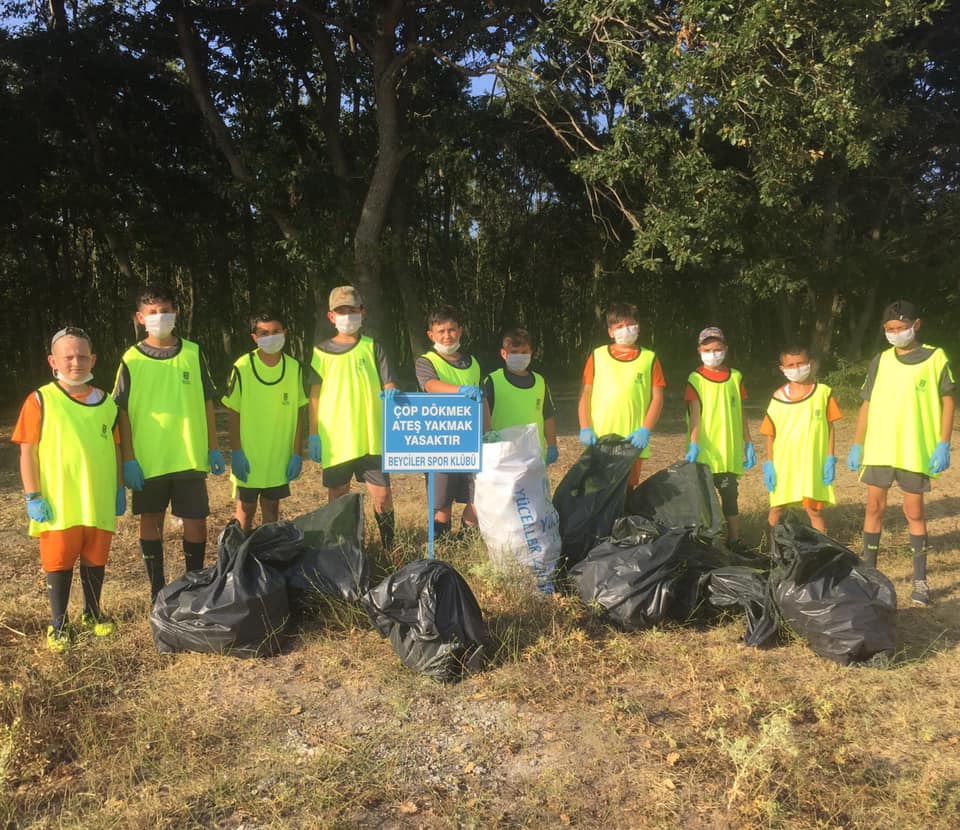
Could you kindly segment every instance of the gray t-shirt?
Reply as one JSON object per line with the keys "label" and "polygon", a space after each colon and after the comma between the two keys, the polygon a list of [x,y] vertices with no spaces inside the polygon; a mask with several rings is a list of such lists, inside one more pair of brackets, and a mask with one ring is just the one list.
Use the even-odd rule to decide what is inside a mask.
{"label": "gray t-shirt", "polygon": [[[379,342],[374,341],[374,351],[376,364],[382,388],[390,383],[396,385],[388,359],[384,350]],[[317,348],[329,354],[339,355],[348,352],[357,346],[360,341],[352,343],[341,343],[330,338],[317,344]],[[308,387],[322,384],[322,379],[311,366],[307,374],[307,383]]]}
{"label": "gray t-shirt", "polygon": [[[916,365],[930,358],[937,349],[926,346],[920,346],[902,354],[894,353],[897,360],[906,365]],[[873,358],[868,368],[867,376],[861,389],[861,398],[866,401],[870,400],[876,377],[882,352]],[[942,370],[939,382],[939,392],[941,397],[951,394],[956,387],[949,363],[947,363]]]}
{"label": "gray t-shirt", "polygon": [[[127,410],[130,387],[130,380],[129,369],[122,361],[117,376],[113,393],[113,397],[118,407],[123,410]],[[150,346],[142,341],[136,344],[136,348],[149,357],[160,360],[170,359],[178,355],[182,347],[182,341],[179,337],[173,346],[162,348]],[[199,355],[201,370],[201,377],[205,400],[217,400],[219,395],[211,377],[204,354],[201,348]]]}
{"label": "gray t-shirt", "polygon": [[[439,380],[436,368],[430,360],[422,356],[415,361],[415,373],[418,384],[421,391],[425,391],[426,383],[431,380]],[[456,360],[447,362],[456,369],[469,369],[476,359],[466,352],[460,352]]]}

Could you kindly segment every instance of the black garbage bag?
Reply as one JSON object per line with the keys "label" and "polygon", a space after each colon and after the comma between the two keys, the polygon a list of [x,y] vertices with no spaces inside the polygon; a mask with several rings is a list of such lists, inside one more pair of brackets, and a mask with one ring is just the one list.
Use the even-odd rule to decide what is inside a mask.
{"label": "black garbage bag", "polygon": [[627,498],[626,513],[646,517],[653,520],[664,529],[681,528],[695,530],[705,538],[712,539],[719,533],[723,521],[722,510],[710,469],[707,465],[682,461],[655,473],[639,484]]}
{"label": "black garbage bag", "polygon": [[268,548],[282,556],[302,544],[302,534],[288,522],[263,526],[246,539],[238,521],[232,520],[220,535],[216,565],[197,572],[191,572],[164,587],[157,596],[150,617],[151,629],[159,652],[190,651],[248,657],[270,655],[280,651],[280,638],[290,617],[285,580],[281,573],[258,558],[258,552]]}
{"label": "black garbage bag", "polygon": [[419,560],[405,565],[369,591],[362,599],[362,603],[379,633],[390,640],[394,650],[405,665],[438,681],[455,682],[467,674],[481,669],[489,657],[488,632],[478,604],[471,590],[460,574],[448,563],[437,560]]}
{"label": "black garbage bag", "polygon": [[746,614],[747,624],[744,640],[745,644],[758,647],[770,644],[777,638],[779,620],[768,589],[769,569],[747,565],[731,565],[715,569],[709,575],[707,600],[716,608],[740,607]]}
{"label": "black garbage bag", "polygon": [[727,564],[727,556],[690,530],[674,529],[650,539],[657,527],[648,520],[630,516],[617,524],[614,536],[591,550],[586,558],[571,568],[570,575],[580,596],[586,603],[599,605],[605,618],[625,630],[637,630],[657,625],[667,621],[704,621],[715,612],[705,601],[707,584],[710,572]]}
{"label": "black garbage bag", "polygon": [[782,621],[791,629],[806,639],[815,653],[844,665],[868,660],[879,654],[892,654],[895,648],[896,632],[896,596],[894,587],[886,577],[877,570],[866,567],[853,552],[807,525],[788,521],[775,526],[773,552],[775,565],[770,577],[771,593]]}
{"label": "black garbage bag", "polygon": [[362,495],[358,493],[350,493],[323,507],[293,519],[294,524],[303,531],[305,544],[310,547],[321,548],[328,544],[335,544],[343,541],[351,543],[358,548],[363,548],[364,520]]}
{"label": "black garbage bag", "polygon": [[641,452],[617,435],[602,436],[595,445],[586,448],[558,485],[554,494],[553,503],[558,513],[562,546],[559,566],[568,568],[582,560],[600,539],[609,535],[616,519],[623,515],[624,502],[630,470]]}

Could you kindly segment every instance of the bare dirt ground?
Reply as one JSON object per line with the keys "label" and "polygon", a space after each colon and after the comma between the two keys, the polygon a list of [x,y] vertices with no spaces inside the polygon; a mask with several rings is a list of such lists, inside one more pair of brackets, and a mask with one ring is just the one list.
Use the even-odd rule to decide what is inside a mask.
{"label": "bare dirt ground", "polygon": [[[960,583],[960,471],[949,470],[929,498],[931,609],[910,608],[910,558],[898,494],[892,491],[880,564],[896,585],[900,605],[897,660],[890,669],[842,668],[817,657],[799,640],[761,651],[743,646],[741,618],[704,630],[676,626],[625,635],[597,622],[572,598],[547,599],[490,569],[480,543],[438,549],[469,579],[500,648],[489,669],[454,686],[441,686],[406,670],[361,614],[345,606],[301,625],[279,657],[250,661],[206,655],[157,655],[149,632],[147,595],[133,516],[121,519],[105,588],[105,603],[121,624],[110,642],[82,641],[65,657],[48,653],[41,638],[49,610],[34,541],[27,539],[14,450],[7,442],[0,459],[0,817],[6,827],[173,828],[664,827],[957,827],[960,810]],[[826,514],[830,533],[859,552],[864,489],[840,461],[836,505]],[[395,477],[395,500],[407,557],[422,555],[427,510],[422,478]],[[740,498],[748,538],[758,539],[765,520],[766,498],[759,469],[744,476]],[[676,460],[684,453],[682,426],[674,408],[654,437],[650,473]],[[295,516],[325,502],[317,467],[308,463],[284,514]],[[210,560],[218,532],[233,513],[228,481],[211,477]],[[554,486],[580,452],[569,423],[561,432],[561,461],[550,470]],[[850,412],[838,432],[842,460],[851,441]],[[372,516],[367,515],[369,551],[382,567]],[[169,526],[168,560],[178,560],[180,534]],[[72,612],[79,615],[80,590],[75,583]]]}

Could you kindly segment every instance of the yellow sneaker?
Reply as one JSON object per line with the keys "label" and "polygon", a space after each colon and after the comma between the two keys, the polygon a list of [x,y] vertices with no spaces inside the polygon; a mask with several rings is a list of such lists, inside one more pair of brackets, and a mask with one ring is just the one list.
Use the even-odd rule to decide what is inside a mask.
{"label": "yellow sneaker", "polygon": [[103,617],[98,620],[91,612],[83,612],[81,619],[81,624],[84,629],[91,632],[97,637],[105,637],[113,635],[116,629],[115,623],[108,618]]}
{"label": "yellow sneaker", "polygon": [[70,648],[71,640],[69,629],[65,628],[58,630],[54,629],[53,625],[48,625],[46,636],[47,644],[50,650],[56,653],[61,653],[65,652]]}

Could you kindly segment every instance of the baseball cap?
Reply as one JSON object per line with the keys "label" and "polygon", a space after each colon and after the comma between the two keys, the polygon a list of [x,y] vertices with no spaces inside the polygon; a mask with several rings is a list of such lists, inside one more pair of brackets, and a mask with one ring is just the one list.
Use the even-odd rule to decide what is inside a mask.
{"label": "baseball cap", "polygon": [[723,331],[718,327],[712,326],[702,329],[698,336],[698,345],[702,345],[705,342],[712,339],[717,339],[725,342],[725,337]]}
{"label": "baseball cap", "polygon": [[883,315],[882,324],[894,320],[912,322],[919,317],[918,311],[915,305],[909,301],[905,300],[898,300],[888,305],[884,311]]}
{"label": "baseball cap", "polygon": [[342,306],[347,306],[360,308],[363,307],[362,299],[358,291],[352,285],[343,285],[335,288],[330,292],[329,299],[329,308],[331,311]]}
{"label": "baseball cap", "polygon": [[52,337],[50,345],[50,350],[52,354],[54,344],[60,339],[67,336],[78,337],[86,340],[92,344],[91,338],[84,330],[78,327],[68,326],[57,331]]}

